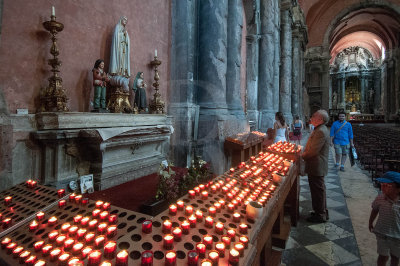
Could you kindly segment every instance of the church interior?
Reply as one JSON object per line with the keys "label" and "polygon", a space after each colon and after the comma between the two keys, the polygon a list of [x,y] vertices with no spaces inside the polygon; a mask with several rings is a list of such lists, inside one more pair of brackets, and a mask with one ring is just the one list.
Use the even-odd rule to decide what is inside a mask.
{"label": "church interior", "polygon": [[[120,1],[98,0],[73,1],[49,0],[0,0],[0,265],[215,265],[376,265],[376,236],[367,229],[372,200],[381,193],[379,179],[388,171],[400,172],[400,0],[142,0]],[[329,219],[320,224],[309,223],[305,218],[313,209],[307,177],[302,172],[302,152],[312,134],[312,116],[324,109],[329,117],[329,128],[342,112],[352,128],[357,159],[345,161],[344,172],[335,167],[335,150],[330,146],[327,175],[325,181]],[[277,112],[282,114],[287,125],[288,141],[275,143]],[[300,120],[302,124],[299,142],[293,141],[294,125]]]}

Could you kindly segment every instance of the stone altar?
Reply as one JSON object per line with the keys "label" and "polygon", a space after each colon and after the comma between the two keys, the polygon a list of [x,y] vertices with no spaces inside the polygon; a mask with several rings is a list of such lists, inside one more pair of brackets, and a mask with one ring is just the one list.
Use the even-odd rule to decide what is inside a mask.
{"label": "stone altar", "polygon": [[163,115],[150,115],[146,114],[140,115],[117,114],[77,113],[72,112],[68,113],[44,113],[36,114],[37,131],[32,132],[33,139],[39,143],[41,164],[39,178],[42,183],[62,187],[72,180],[77,180],[80,175],[93,174],[95,189],[101,190],[156,172],[162,160],[166,159],[169,149],[170,137],[173,131],[170,117]]}

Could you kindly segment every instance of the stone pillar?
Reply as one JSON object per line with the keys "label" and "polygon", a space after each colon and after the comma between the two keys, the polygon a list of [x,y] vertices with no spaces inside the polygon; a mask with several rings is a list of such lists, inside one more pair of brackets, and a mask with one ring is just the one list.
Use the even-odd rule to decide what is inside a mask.
{"label": "stone pillar", "polygon": [[260,0],[254,0],[245,2],[246,6],[245,6],[247,30],[246,43],[246,87],[247,91],[246,98],[246,108],[247,118],[250,122],[251,130],[258,130],[259,121],[258,100],[258,81],[259,63],[260,23]]}
{"label": "stone pillar", "polygon": [[281,58],[280,81],[280,88],[279,109],[284,115],[289,125],[292,121],[291,104],[292,74],[292,17],[290,9],[291,7],[291,1],[285,0],[281,2]]}
{"label": "stone pillar", "polygon": [[374,97],[373,110],[374,114],[381,114],[381,107],[382,109],[381,102],[381,73],[380,69],[376,69],[374,73],[374,85],[373,83],[375,93]]}
{"label": "stone pillar", "polygon": [[275,51],[280,48],[276,46],[276,37],[275,32],[278,31],[276,23],[277,10],[278,2],[275,0],[262,0],[260,6],[261,34],[260,46],[259,69],[258,98],[258,106],[260,113],[260,131],[266,132],[268,128],[272,127],[275,120],[275,113],[277,109],[274,108],[275,92],[278,88],[274,82],[274,71],[276,67]]}
{"label": "stone pillar", "polygon": [[171,58],[170,67],[171,71],[170,78],[170,102],[168,105],[168,112],[173,118],[173,124],[175,131],[171,138],[171,159],[176,166],[185,167],[190,165],[193,140],[193,127],[197,107],[194,103],[194,86],[195,75],[196,57],[197,15],[197,1],[188,1],[172,0],[172,19]]}
{"label": "stone pillar", "polygon": [[340,80],[339,79],[340,89],[340,101],[339,108],[341,108],[346,109],[345,96],[346,78],[345,74],[343,74],[339,76]]}
{"label": "stone pillar", "polygon": [[227,56],[227,27],[228,5],[228,0],[210,0],[208,1],[200,1],[199,19],[199,59],[198,65],[199,71],[198,73],[199,77],[198,102],[200,106],[200,115],[214,115],[222,118],[227,115],[226,92]]}
{"label": "stone pillar", "polygon": [[228,0],[228,34],[227,63],[226,86],[227,91],[226,93],[226,97],[229,113],[239,119],[245,120],[243,108],[241,102],[241,78],[240,74],[241,66],[241,49],[242,39],[243,17],[243,9],[242,0]]}
{"label": "stone pillar", "polygon": [[366,96],[365,98],[366,90],[366,78],[365,73],[362,73],[360,77],[361,86],[360,97],[361,107],[360,109],[361,113],[366,113]]}

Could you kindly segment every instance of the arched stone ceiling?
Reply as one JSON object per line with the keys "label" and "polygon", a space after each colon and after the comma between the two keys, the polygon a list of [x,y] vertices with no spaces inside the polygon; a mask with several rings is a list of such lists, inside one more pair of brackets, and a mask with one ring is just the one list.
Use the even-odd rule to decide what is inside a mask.
{"label": "arched stone ceiling", "polygon": [[335,58],[337,54],[346,48],[353,46],[357,46],[362,47],[370,51],[374,59],[379,59],[382,55],[382,50],[378,43],[383,43],[382,39],[377,35],[373,33],[365,31],[358,31],[347,35],[342,38],[332,47],[330,51],[331,57],[330,63],[332,63]]}
{"label": "arched stone ceiling", "polygon": [[[374,1],[366,0],[299,0],[299,4],[302,8],[305,15],[308,29],[308,38],[309,40],[308,47],[327,45],[327,40],[331,50],[336,49],[337,45],[341,39],[350,34],[360,31],[367,31],[379,37],[382,41],[384,46],[389,49],[398,46],[398,38],[400,30],[400,0],[376,0]],[[329,33],[329,40],[325,39]],[[359,37],[367,35],[360,34]]]}

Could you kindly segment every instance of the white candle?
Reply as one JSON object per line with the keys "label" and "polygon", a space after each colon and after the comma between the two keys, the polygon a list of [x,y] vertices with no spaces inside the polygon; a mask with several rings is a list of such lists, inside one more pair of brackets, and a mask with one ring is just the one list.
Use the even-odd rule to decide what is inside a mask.
{"label": "white candle", "polygon": [[55,16],[55,8],[56,7],[52,6],[52,14],[51,12],[52,16]]}
{"label": "white candle", "polygon": [[155,57],[157,57],[157,49],[155,49]]}

